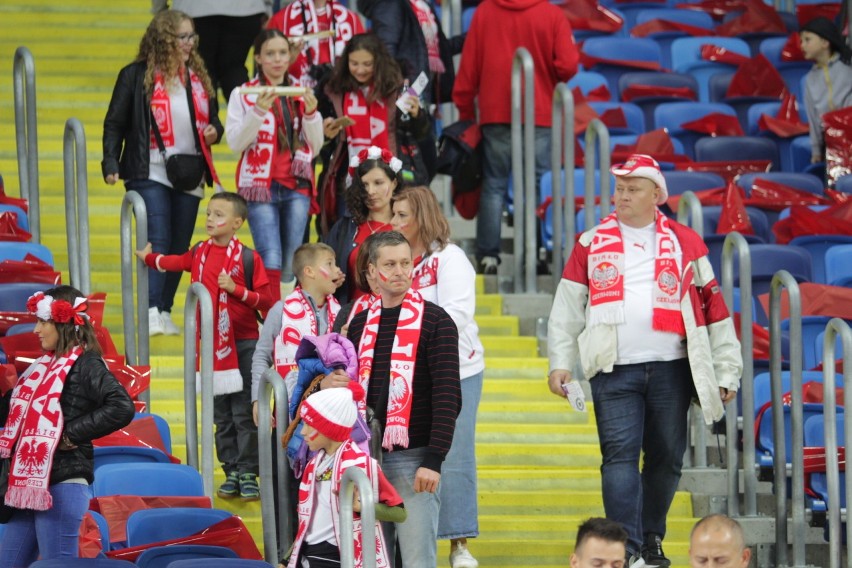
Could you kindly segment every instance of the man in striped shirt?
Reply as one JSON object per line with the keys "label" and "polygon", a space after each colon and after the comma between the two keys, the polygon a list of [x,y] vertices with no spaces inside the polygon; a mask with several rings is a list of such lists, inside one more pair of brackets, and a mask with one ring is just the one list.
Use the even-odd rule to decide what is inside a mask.
{"label": "man in striped shirt", "polygon": [[368,272],[378,283],[382,300],[354,317],[349,328],[349,337],[358,348],[361,384],[367,383],[367,405],[373,408],[383,428],[382,469],[403,499],[408,515],[405,524],[385,524],[384,529],[391,551],[395,533],[398,537],[403,564],[407,568],[434,568],[437,563],[436,539],[439,508],[438,488],[442,463],[451,445],[456,420],[461,404],[457,327],[444,309],[421,298],[418,293],[410,290],[412,262],[410,245],[400,233],[392,231],[375,235],[370,246]]}

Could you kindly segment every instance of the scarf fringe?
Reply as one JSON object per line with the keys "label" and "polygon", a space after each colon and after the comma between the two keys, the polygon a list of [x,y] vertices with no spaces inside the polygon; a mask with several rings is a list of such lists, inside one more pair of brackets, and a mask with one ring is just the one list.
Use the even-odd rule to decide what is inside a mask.
{"label": "scarf fringe", "polygon": [[[213,379],[214,389],[214,395],[232,394],[243,390],[243,379],[238,369],[230,369],[226,370],[214,371]],[[196,388],[197,392],[201,393],[201,375],[198,371],[196,374]]]}
{"label": "scarf fringe", "polygon": [[667,310],[657,308],[653,310],[653,329],[657,331],[675,333],[681,336],[685,336],[686,331],[682,313],[679,311]]}
{"label": "scarf fringe", "polygon": [[45,511],[51,509],[53,504],[52,496],[48,489],[29,486],[22,487],[14,486],[9,486],[5,499],[6,505],[19,509],[23,509],[41,511]]}
{"label": "scarf fringe", "polygon": [[248,201],[251,202],[265,202],[263,203],[271,202],[271,192],[269,187],[265,185],[254,185],[247,187],[240,187],[238,190],[238,194]]}
{"label": "scarf fringe", "polygon": [[589,320],[589,327],[601,325],[619,325],[625,323],[625,317],[623,301],[612,304],[597,307],[590,311]]}
{"label": "scarf fringe", "polygon": [[444,73],[446,70],[445,66],[442,60],[438,57],[430,55],[428,59],[428,63],[430,71],[437,73]]}
{"label": "scarf fringe", "polygon": [[407,448],[409,443],[408,429],[406,426],[396,425],[386,427],[384,434],[382,446],[389,452],[393,451],[393,446],[399,446]]}

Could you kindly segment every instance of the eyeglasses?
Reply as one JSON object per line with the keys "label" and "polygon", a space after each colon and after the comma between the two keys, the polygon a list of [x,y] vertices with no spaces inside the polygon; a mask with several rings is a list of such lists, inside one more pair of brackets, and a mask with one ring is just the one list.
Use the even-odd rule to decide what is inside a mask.
{"label": "eyeglasses", "polygon": [[168,34],[176,38],[179,42],[192,43],[196,42],[198,38],[198,34],[194,33],[187,34]]}

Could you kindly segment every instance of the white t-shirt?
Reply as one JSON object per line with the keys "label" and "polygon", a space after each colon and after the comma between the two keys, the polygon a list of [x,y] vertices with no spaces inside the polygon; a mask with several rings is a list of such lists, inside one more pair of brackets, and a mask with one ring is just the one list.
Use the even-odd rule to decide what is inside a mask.
{"label": "white t-shirt", "polygon": [[322,480],[322,475],[333,466],[334,455],[326,456],[317,466],[315,470],[315,492],[314,505],[309,526],[305,538],[306,544],[316,544],[327,542],[337,546],[337,541],[334,533],[331,508],[332,500],[332,481],[330,477],[326,480]]}
{"label": "white t-shirt", "polygon": [[[653,310],[653,289],[655,278],[655,241],[656,237],[655,222],[643,228],[633,228],[619,223],[624,245],[625,253],[624,285],[625,291],[624,303],[625,323],[616,326],[618,352],[616,362],[619,365],[641,363],[653,361],[669,361],[686,358],[686,347],[682,337],[674,333],[653,330],[652,324]],[[678,266],[682,268],[682,258],[676,258]]]}
{"label": "white t-shirt", "polygon": [[[166,157],[176,154],[198,154],[193,131],[193,126],[189,110],[186,89],[176,77],[168,87],[172,125],[174,133],[174,146],[166,148]],[[165,163],[158,147],[150,149],[149,179],[163,184],[171,188],[173,186],[167,177]],[[185,192],[200,197],[204,196],[203,188]]]}

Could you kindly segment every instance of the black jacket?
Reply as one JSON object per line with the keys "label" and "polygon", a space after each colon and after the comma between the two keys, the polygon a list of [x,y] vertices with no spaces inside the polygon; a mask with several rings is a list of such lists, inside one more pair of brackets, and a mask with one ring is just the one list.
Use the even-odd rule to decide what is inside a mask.
{"label": "black jacket", "polygon": [[[144,89],[144,78],[147,66],[146,62],[135,62],[126,66],[119,72],[107,113],[104,120],[102,173],[104,177],[117,172],[122,180],[148,179],[149,175],[151,123],[150,102]],[[218,131],[217,142],[221,139],[224,129],[218,117],[218,102],[216,97],[209,98],[210,122]]]}
{"label": "black jacket", "polygon": [[335,296],[341,304],[347,303],[350,298],[350,286],[354,279],[354,274],[348,274],[348,264],[350,255],[355,247],[355,237],[357,232],[358,226],[355,221],[348,212],[334,224],[328,234],[322,241],[333,249],[335,253],[335,259],[338,267],[346,276],[344,283],[335,291]]}
{"label": "black jacket", "polygon": [[424,71],[432,83],[423,95],[427,102],[443,103],[452,101],[452,90],[455,76],[453,62],[453,56],[461,53],[465,35],[461,35],[447,39],[441,27],[440,18],[433,14],[438,25],[440,57],[446,70],[443,74],[433,77],[429,70],[426,42],[422,29],[408,0],[358,0],[357,7],[371,22],[371,29],[388,49],[392,57],[399,61],[405,77],[412,82]]}
{"label": "black jacket", "polygon": [[[118,430],[131,422],[135,413],[134,405],[128,393],[109,371],[103,359],[94,353],[88,352],[81,355],[68,373],[60,400],[60,404],[64,419],[64,434],[77,447],[72,450],[56,449],[49,482],[53,484],[72,478],[84,478],[91,484],[94,478],[93,447],[91,441]],[[0,421],[5,424],[8,413],[8,403],[12,390],[4,398],[4,403],[0,409]]]}

